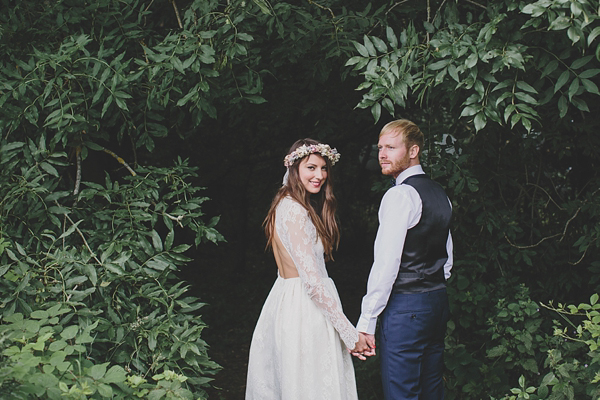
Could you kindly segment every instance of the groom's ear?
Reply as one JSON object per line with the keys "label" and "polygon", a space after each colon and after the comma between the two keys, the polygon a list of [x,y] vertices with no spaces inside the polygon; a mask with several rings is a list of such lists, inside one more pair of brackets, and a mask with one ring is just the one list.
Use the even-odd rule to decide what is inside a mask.
{"label": "groom's ear", "polygon": [[416,145],[412,145],[409,150],[409,156],[411,159],[416,158],[418,157],[419,153],[419,146],[415,144]]}

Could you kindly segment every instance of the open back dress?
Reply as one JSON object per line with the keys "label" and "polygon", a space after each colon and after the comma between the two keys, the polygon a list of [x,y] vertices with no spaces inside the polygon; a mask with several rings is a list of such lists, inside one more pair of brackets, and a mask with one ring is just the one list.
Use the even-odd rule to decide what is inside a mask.
{"label": "open back dress", "polygon": [[[273,248],[278,266],[278,276],[266,300],[258,320],[253,336],[250,349],[246,391],[246,400],[352,400],[357,399],[356,385],[352,360],[347,348],[353,349],[358,339],[358,332],[344,314],[336,287],[326,271],[323,245],[306,209],[289,197],[281,199],[276,209],[274,242]],[[281,275],[283,270],[287,276],[296,276],[285,278]]]}

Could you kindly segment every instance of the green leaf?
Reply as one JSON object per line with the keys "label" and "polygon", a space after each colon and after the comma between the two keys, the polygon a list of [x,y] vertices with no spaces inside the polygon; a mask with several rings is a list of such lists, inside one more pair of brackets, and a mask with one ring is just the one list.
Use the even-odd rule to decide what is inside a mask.
{"label": "green leaf", "polygon": [[[59,239],[66,237],[67,237],[73,233],[77,228],[80,223],[84,221],[82,220],[80,220],[75,223],[76,224],[71,224],[68,229],[64,233],[59,236]],[[64,214],[66,214],[65,212]]]}
{"label": "green leaf", "polygon": [[67,342],[63,340],[59,340],[52,342],[49,346],[49,350],[55,352],[63,349],[67,346]]}
{"label": "green leaf", "polygon": [[460,77],[459,79],[458,71],[454,64],[449,64],[448,67],[448,72],[451,77],[458,83],[460,82]]}
{"label": "green leaf", "polygon": [[558,66],[558,62],[559,61],[553,60],[550,62],[545,66],[541,77],[543,78],[544,77],[550,74],[555,71]]}
{"label": "green leaf", "polygon": [[377,50],[381,53],[386,53],[388,50],[386,43],[384,41],[377,37],[373,36],[371,39],[373,43]]}
{"label": "green leaf", "polygon": [[550,373],[546,374],[542,380],[542,385],[544,386],[553,385],[557,383],[558,381],[557,377],[555,376],[554,372],[548,372]]}
{"label": "green leaf", "polygon": [[511,125],[511,130],[522,118],[522,114],[521,114],[516,113],[512,115],[510,119]]}
{"label": "green leaf", "polygon": [[173,252],[176,253],[182,253],[188,250],[191,246],[186,244],[181,244],[172,249]]}
{"label": "green leaf", "polygon": [[576,60],[571,64],[571,68],[575,70],[583,67],[593,59],[594,57],[593,55],[590,55],[583,57]]}
{"label": "green leaf", "polygon": [[239,33],[235,36],[239,39],[245,41],[253,41],[254,39],[252,36],[246,33]]}
{"label": "green leaf", "polygon": [[568,108],[567,100],[565,96],[563,95],[559,98],[558,102],[558,106],[560,118],[562,118],[566,115]]}
{"label": "green leaf", "polygon": [[374,118],[376,124],[378,122],[381,115],[381,107],[380,103],[375,103],[371,108],[371,112]]}
{"label": "green leaf", "polygon": [[148,400],[158,400],[163,398],[167,391],[164,389],[154,389],[147,395]]}
{"label": "green leaf", "polygon": [[425,29],[428,33],[433,33],[435,32],[435,28],[433,24],[431,22],[425,21],[424,20],[423,25]]}
{"label": "green leaf", "polygon": [[523,90],[528,92],[537,94],[538,93],[537,90],[527,83],[523,81],[518,81],[516,84],[519,89]]}
{"label": "green leaf", "polygon": [[150,268],[155,269],[153,270],[163,271],[171,266],[170,265],[169,263],[161,260],[153,259],[155,260],[150,260],[146,262],[146,265]]}
{"label": "green leaf", "polygon": [[478,108],[479,107],[473,106],[468,106],[464,108],[463,107],[462,113],[461,111],[460,117],[471,116],[477,114]]}
{"label": "green leaf", "polygon": [[369,53],[366,47],[363,45],[355,41],[352,41],[352,42],[359,53],[362,57],[366,57],[367,58],[369,57]]}
{"label": "green leaf", "polygon": [[125,381],[126,377],[126,375],[125,370],[120,366],[116,365],[112,367],[106,372],[106,373],[103,379],[104,383],[119,383]]}
{"label": "green leaf", "polygon": [[115,96],[114,100],[117,105],[120,109],[128,111],[128,108],[126,102],[120,98],[116,97]]}
{"label": "green leaf", "polygon": [[529,104],[537,105],[537,101],[531,96],[525,93],[521,92],[516,92],[515,95],[515,97],[521,101],[522,101]]}
{"label": "green leaf", "polygon": [[175,234],[173,230],[172,230],[168,232],[168,233],[165,240],[165,250],[169,251],[171,249],[174,239]]}
{"label": "green leaf", "polygon": [[357,56],[353,56],[355,57],[351,57],[346,63],[345,66],[349,66],[357,64],[363,57]]}
{"label": "green leaf", "polygon": [[91,376],[94,380],[98,380],[104,377],[105,373],[109,364],[108,362],[106,363],[100,364],[92,366],[89,371],[89,376]]}
{"label": "green leaf", "polygon": [[4,145],[0,148],[0,152],[9,152],[13,150],[22,148],[25,144],[24,142],[14,141],[16,142],[10,142]]}
{"label": "green leaf", "polygon": [[504,355],[507,351],[506,347],[502,345],[499,345],[487,351],[487,357],[494,358]]}
{"label": "green leaf", "polygon": [[163,250],[163,245],[162,240],[160,236],[156,230],[152,230],[151,233],[152,241],[154,249],[160,252],[161,251]]}
{"label": "green leaf", "polygon": [[558,16],[550,25],[549,30],[560,30],[565,29],[571,26],[571,19],[565,16]]}
{"label": "green leaf", "polygon": [[122,275],[124,274],[124,270],[119,266],[112,263],[106,263],[107,264],[104,264],[105,269],[106,269],[111,272],[118,275]]}
{"label": "green leaf", "polygon": [[572,101],[573,105],[575,105],[579,110],[588,112],[590,111],[588,105],[587,107],[587,103],[582,99],[577,97],[573,97],[571,101]]}
{"label": "green leaf", "polygon": [[101,113],[101,117],[104,117],[109,108],[112,103],[113,99],[113,96],[108,96],[103,106]]}
{"label": "green leaf", "polygon": [[156,348],[157,342],[157,332],[155,331],[151,331],[148,336],[148,346],[151,351],[152,351]]}
{"label": "green leaf", "polygon": [[113,398],[113,391],[111,387],[111,386],[101,383],[99,383],[97,387],[98,391],[98,394],[104,398]]}
{"label": "green leaf", "polygon": [[364,35],[364,45],[368,53],[368,56],[376,56],[377,54],[377,52],[370,38],[366,35]]}
{"label": "green leaf", "polygon": [[33,311],[30,315],[31,318],[38,319],[45,319],[49,317],[49,313],[47,311],[43,310],[35,310],[37,311]]}
{"label": "green leaf", "polygon": [[588,69],[590,70],[586,70],[580,73],[579,76],[582,79],[588,79],[595,76],[599,73],[600,73],[600,69]]}
{"label": "green leaf", "polygon": [[393,30],[390,26],[387,26],[386,29],[386,36],[388,41],[390,45],[393,49],[397,49],[398,45],[398,41],[396,36]]}
{"label": "green leaf", "polygon": [[576,94],[580,86],[580,79],[576,77],[571,83],[569,87],[568,92],[569,100],[573,101],[572,100],[573,96]]}
{"label": "green leaf", "polygon": [[476,131],[478,131],[482,129],[486,126],[487,122],[487,117],[486,117],[484,112],[480,112],[475,116],[474,121],[474,123]]}
{"label": "green leaf", "polygon": [[581,79],[581,82],[587,92],[592,93],[598,95],[600,95],[600,93],[596,84],[592,81],[588,79]]}
{"label": "green leaf", "polygon": [[66,328],[60,333],[61,338],[62,338],[66,340],[73,339],[77,334],[79,328],[77,325],[73,325]]}
{"label": "green leaf", "polygon": [[265,0],[253,0],[253,1],[260,9],[263,13],[270,16],[272,15],[268,2]]}
{"label": "green leaf", "polygon": [[446,67],[451,61],[450,59],[444,59],[431,64],[427,68],[436,71],[434,70],[439,70]]}
{"label": "green leaf", "polygon": [[72,288],[76,285],[78,285],[88,280],[87,276],[77,276],[70,278],[65,281],[65,287],[68,289]]}
{"label": "green leaf", "polygon": [[471,53],[467,58],[465,62],[465,66],[467,69],[471,69],[472,68],[477,64],[478,58],[477,54],[475,53]]}
{"label": "green leaf", "polygon": [[588,46],[592,45],[591,44],[595,39],[597,37],[600,35],[600,26],[596,26],[590,33],[587,39]]}
{"label": "green leaf", "polygon": [[560,76],[557,81],[554,87],[554,93],[557,93],[568,80],[570,75],[570,71],[569,70],[565,70]]}
{"label": "green leaf", "polygon": [[570,26],[567,31],[567,36],[572,40],[573,44],[578,43],[581,38],[581,30],[578,29],[573,26]]}

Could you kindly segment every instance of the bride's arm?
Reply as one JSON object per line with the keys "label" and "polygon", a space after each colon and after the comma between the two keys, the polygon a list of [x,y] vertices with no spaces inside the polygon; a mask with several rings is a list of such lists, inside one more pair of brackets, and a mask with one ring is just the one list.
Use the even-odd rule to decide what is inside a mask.
{"label": "bride's arm", "polygon": [[347,348],[354,349],[359,339],[358,332],[343,313],[342,307],[337,298],[324,283],[319,271],[318,262],[324,263],[323,256],[317,250],[317,232],[306,210],[298,203],[290,201],[287,209],[278,210],[276,223],[283,231],[280,235],[280,239],[291,257],[298,271],[299,276],[308,295],[331,323],[337,331]]}

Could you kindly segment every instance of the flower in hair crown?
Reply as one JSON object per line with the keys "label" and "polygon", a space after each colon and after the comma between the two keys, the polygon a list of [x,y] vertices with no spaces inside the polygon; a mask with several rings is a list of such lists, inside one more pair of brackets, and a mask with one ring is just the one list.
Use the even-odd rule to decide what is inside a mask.
{"label": "flower in hair crown", "polygon": [[295,163],[298,160],[303,158],[309,155],[309,154],[318,153],[323,157],[327,157],[333,166],[340,159],[340,155],[335,148],[332,149],[329,145],[320,143],[322,144],[310,145],[303,145],[299,147],[295,150],[286,156],[284,160],[284,166],[289,167]]}

